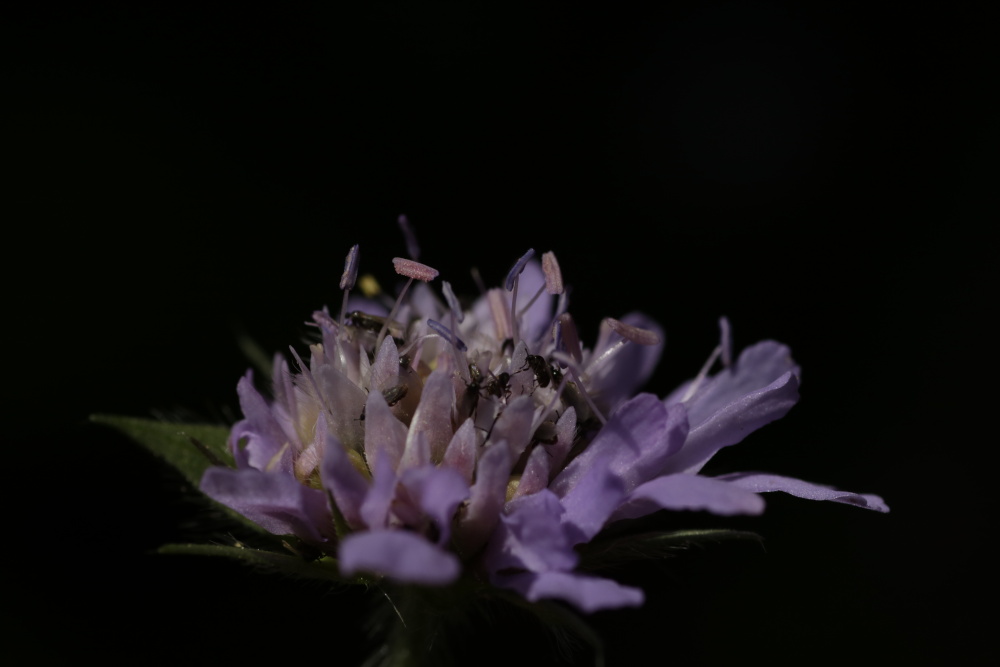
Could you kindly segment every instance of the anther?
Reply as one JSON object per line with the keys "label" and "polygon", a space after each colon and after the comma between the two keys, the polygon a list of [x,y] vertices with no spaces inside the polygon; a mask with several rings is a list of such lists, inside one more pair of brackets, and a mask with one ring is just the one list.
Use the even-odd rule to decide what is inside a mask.
{"label": "anther", "polygon": [[732,348],[730,323],[726,317],[722,316],[719,320],[720,336],[720,344],[722,348],[722,363],[724,368],[729,368],[732,363]]}
{"label": "anther", "polygon": [[[343,322],[345,317],[350,290],[354,287],[356,283],[359,263],[359,245],[355,244],[349,251],[345,259],[344,270],[341,277],[339,285],[341,290],[343,290],[342,304],[339,322]],[[338,334],[338,339],[340,338],[340,334]]]}
{"label": "anther", "polygon": [[468,349],[465,343],[450,329],[441,323],[431,319],[427,319],[428,326],[459,350],[464,352]]}
{"label": "anther", "polygon": [[410,285],[416,279],[427,283],[440,275],[437,270],[413,260],[397,257],[392,260],[397,273],[409,278],[402,289],[386,319],[385,323],[377,336],[375,350],[379,348],[388,328],[388,324],[392,321],[404,298]]}
{"label": "anther", "polygon": [[612,330],[623,338],[636,344],[649,346],[659,344],[661,341],[660,337],[654,332],[630,325],[613,318],[606,318],[606,321]]}
{"label": "anther", "polygon": [[450,310],[454,322],[459,323],[463,322],[464,318],[464,313],[457,298],[454,293],[450,284],[448,281],[443,281],[442,286],[442,291]]}
{"label": "anther", "polygon": [[528,261],[534,256],[535,252],[533,249],[529,249],[513,266],[507,276],[505,283],[506,289],[511,292],[511,299],[510,312],[512,331],[512,337],[515,341],[519,340],[518,321],[518,316],[516,308],[518,281],[519,276],[523,271]]}

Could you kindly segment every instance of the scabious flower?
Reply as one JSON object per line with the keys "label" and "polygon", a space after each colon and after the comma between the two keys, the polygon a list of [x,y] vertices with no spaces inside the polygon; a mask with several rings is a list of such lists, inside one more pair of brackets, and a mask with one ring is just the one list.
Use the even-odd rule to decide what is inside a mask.
{"label": "scabious flower", "polygon": [[[728,323],[721,319],[721,341],[699,375],[663,399],[635,391],[649,378],[663,350],[663,333],[658,324],[638,312],[603,321],[592,349],[585,346],[571,316],[558,262],[551,252],[536,260],[531,249],[514,264],[503,286],[486,290],[464,310],[447,282],[431,287],[439,272],[413,259],[393,259],[396,271],[408,279],[395,301],[380,293],[353,296],[360,256],[356,245],[348,254],[340,287],[345,292],[338,317],[325,309],[312,314],[318,337],[305,360],[292,348],[292,363],[279,354],[274,361],[272,401],[260,395],[249,372],[236,386],[244,418],[233,427],[228,443],[237,465],[209,467],[200,483],[203,492],[278,535],[293,535],[337,561],[342,575],[371,574],[402,583],[444,587],[467,575],[519,593],[529,600],[558,599],[586,611],[642,604],[643,592],[579,570],[578,546],[590,542],[609,524],[663,510],[703,510],[720,515],[759,514],[765,506],[760,493],[775,491],[889,511],[880,497],[846,492],[777,475],[744,472],[709,478],[698,473],[715,453],[786,413],[798,400],[799,370],[786,346],[772,341],[757,343],[732,360]],[[411,258],[420,251],[408,235]],[[722,370],[709,374],[721,359]]]}

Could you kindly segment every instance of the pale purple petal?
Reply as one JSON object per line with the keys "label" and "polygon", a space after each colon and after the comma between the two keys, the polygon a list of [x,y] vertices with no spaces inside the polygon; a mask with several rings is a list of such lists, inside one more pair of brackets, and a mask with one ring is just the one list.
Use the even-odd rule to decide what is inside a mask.
{"label": "pale purple petal", "polygon": [[543,491],[509,502],[490,540],[484,559],[488,571],[495,572],[511,568],[525,569],[530,571],[571,570],[578,564],[579,556],[573,549],[573,542],[565,524],[565,510],[557,497],[548,490]]}
{"label": "pale purple petal", "polygon": [[[799,398],[797,378],[790,370],[769,384],[743,395],[737,400],[723,407],[692,428],[682,450],[670,458],[664,469],[664,473],[697,473],[721,448],[738,443],[750,433],[786,414]],[[693,409],[697,407],[696,400],[690,404]]]}
{"label": "pale purple petal", "polygon": [[461,563],[455,555],[427,541],[415,533],[399,530],[377,530],[350,534],[344,538],[339,547],[339,562],[341,573],[346,576],[361,573],[369,573],[388,577],[397,582],[439,586],[449,584],[457,579],[461,570]]}
{"label": "pale purple petal", "polygon": [[[271,408],[253,385],[252,370],[238,381],[237,390],[241,409],[245,417],[233,430],[232,442],[235,447],[241,438],[247,438],[247,443],[244,449],[245,459],[250,466],[259,470],[267,469],[287,441],[286,436],[272,413]],[[281,469],[291,471],[291,460],[287,459]]]}
{"label": "pale purple petal", "polygon": [[551,479],[559,472],[566,457],[573,446],[577,425],[575,408],[570,406],[563,413],[556,422],[556,442],[546,446],[547,451],[551,458],[549,464]]}
{"label": "pale purple petal", "polygon": [[516,461],[521,455],[529,443],[533,434],[531,429],[535,407],[533,399],[528,394],[511,400],[497,420],[489,436],[489,442],[506,441],[511,452],[511,458]]}
{"label": "pale purple petal", "polygon": [[430,447],[429,447],[425,433],[421,432],[415,432],[411,430],[407,436],[407,440],[403,454],[397,467],[397,472],[401,472],[407,469],[422,466],[431,463]]}
{"label": "pale purple petal", "polygon": [[381,457],[375,462],[372,483],[359,510],[362,519],[366,527],[370,529],[380,529],[386,527],[392,502],[395,495],[397,477],[388,457]]}
{"label": "pale purple petal", "polygon": [[406,489],[406,494],[419,508],[422,514],[432,519],[437,527],[439,537],[437,541],[440,546],[446,544],[450,538],[452,520],[460,503],[470,496],[469,486],[458,472],[448,468],[427,465],[407,470],[401,474],[399,484]]}
{"label": "pale purple petal", "polygon": [[278,535],[292,534],[316,545],[327,540],[322,531],[327,527],[333,528],[325,494],[319,490],[309,488],[299,483],[293,475],[279,472],[267,473],[252,469],[235,470],[222,467],[210,467],[204,472],[199,488],[208,496],[241,514],[270,532]]}
{"label": "pale purple petal", "polygon": [[564,522],[570,529],[568,533],[573,545],[589,541],[602,529],[605,523],[625,497],[625,487],[621,477],[609,468],[611,455],[609,451],[594,463],[566,495],[561,500],[566,512]]}
{"label": "pale purple petal", "polygon": [[390,461],[393,469],[397,469],[403,455],[407,433],[407,428],[392,412],[380,391],[373,390],[369,393],[365,408],[365,424],[364,447],[366,459],[370,466],[374,467],[378,459],[384,456]]}
{"label": "pale purple petal", "polygon": [[461,474],[463,478],[468,484],[472,483],[476,463],[477,439],[473,420],[470,418],[465,420],[455,433],[444,455],[443,465],[455,470]]}
{"label": "pale purple petal", "polygon": [[364,446],[364,428],[360,419],[367,397],[366,393],[345,375],[328,364],[323,364],[313,374],[321,395],[323,410],[328,421],[329,432],[336,437],[347,448],[362,451]]}
{"label": "pale purple petal", "polygon": [[419,404],[415,412],[410,425],[407,448],[411,447],[409,440],[421,433],[426,437],[430,450],[431,460],[435,462],[441,461],[453,434],[451,420],[455,402],[455,393],[450,375],[442,371],[433,371],[425,382]]}
{"label": "pale purple petal", "polygon": [[657,397],[650,394],[640,394],[622,405],[601,430],[584,452],[571,461],[549,486],[557,495],[564,496],[571,490],[598,459],[606,456],[609,469],[623,479],[627,492],[661,472],[669,456],[679,449],[684,440],[687,425],[683,405],[665,407]]}
{"label": "pale purple petal", "polygon": [[640,517],[662,509],[677,511],[707,511],[717,515],[760,514],[764,508],[764,500],[757,494],[716,478],[711,478],[688,474],[675,474],[657,478],[637,487],[611,517],[611,521]]}
{"label": "pale purple petal", "polygon": [[[369,490],[369,482],[354,465],[340,441],[332,433],[327,433],[320,470],[320,475],[324,488],[330,491],[339,510],[350,527],[354,529],[363,528],[365,524],[361,515],[361,507]],[[318,437],[325,421],[321,418],[317,422]]]}
{"label": "pale purple petal", "polygon": [[538,492],[547,486],[549,479],[549,468],[550,456],[547,445],[539,445],[534,448],[528,458],[512,499]]}
{"label": "pale purple petal", "polygon": [[397,346],[391,336],[386,336],[372,363],[370,379],[370,392],[380,392],[397,385],[399,373],[399,355]]}
{"label": "pale purple petal", "polygon": [[642,606],[645,596],[641,589],[624,586],[612,580],[566,572],[551,572],[535,573],[523,573],[499,575],[492,579],[496,585],[516,590],[528,600],[534,602],[544,599],[558,599],[569,603],[584,612],[589,613],[605,609]]}
{"label": "pale purple petal", "polygon": [[872,494],[860,494],[843,491],[829,487],[787,477],[763,473],[743,472],[720,476],[715,478],[743,489],[758,493],[781,491],[801,498],[813,500],[825,500],[848,504],[870,509],[880,512],[888,512],[889,508],[880,496]]}
{"label": "pale purple petal", "polygon": [[471,489],[469,502],[460,514],[458,532],[455,536],[456,547],[461,554],[470,555],[479,550],[486,542],[498,521],[506,496],[507,481],[513,462],[506,442],[501,441],[485,448],[478,462],[475,482]]}

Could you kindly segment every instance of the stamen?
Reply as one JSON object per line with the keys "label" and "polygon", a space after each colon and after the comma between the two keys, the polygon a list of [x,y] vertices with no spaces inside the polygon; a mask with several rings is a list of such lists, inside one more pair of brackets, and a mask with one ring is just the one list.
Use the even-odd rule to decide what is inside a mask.
{"label": "stamen", "polygon": [[349,251],[345,260],[344,270],[340,282],[340,290],[346,290],[353,289],[357,278],[359,259],[359,245],[355,244]]}
{"label": "stamen", "polygon": [[730,323],[726,317],[722,316],[719,320],[720,334],[720,345],[722,348],[722,363],[724,368],[730,368],[732,361],[732,347]]}
{"label": "stamen", "polygon": [[563,313],[557,318],[560,325],[560,336],[565,350],[571,359],[576,363],[582,362],[582,351],[578,334],[575,324],[572,317],[569,313]]}
{"label": "stamen", "polygon": [[640,345],[655,345],[661,342],[660,337],[654,332],[631,325],[625,323],[613,318],[606,318],[607,323],[613,331],[617,333],[625,339]]}
{"label": "stamen", "polygon": [[439,275],[439,271],[419,262],[413,260],[397,257],[392,260],[397,273],[410,278],[428,282],[434,279]]}
{"label": "stamen", "polygon": [[442,286],[442,291],[446,301],[450,309],[454,322],[459,323],[463,322],[464,318],[464,313],[457,298],[456,297],[449,282],[447,281],[443,281]]}
{"label": "stamen", "polygon": [[514,287],[516,279],[523,271],[528,261],[534,256],[535,252],[533,249],[529,249],[513,266],[506,277],[505,286],[508,291],[512,291]]}
{"label": "stamen", "polygon": [[415,279],[428,282],[440,275],[436,269],[412,260],[397,257],[392,260],[397,273],[409,278],[399,294],[376,339],[375,349],[379,348],[387,332],[389,324],[393,319],[403,301],[409,287]]}
{"label": "stamen", "polygon": [[502,341],[512,338],[512,331],[509,316],[502,290],[498,288],[492,288],[487,293],[488,302],[495,326],[496,337],[498,341]]}
{"label": "stamen", "polygon": [[542,255],[542,267],[545,278],[545,289],[551,295],[563,294],[564,288],[560,268],[556,258],[553,252],[549,251]]}
{"label": "stamen", "polygon": [[444,325],[432,319],[428,319],[427,322],[428,326],[436,332],[443,338],[449,342],[459,350],[464,352],[468,349],[465,343],[450,329]]}
{"label": "stamen", "polygon": [[[355,244],[349,251],[345,259],[344,270],[339,284],[341,290],[343,290],[342,304],[339,321],[343,322],[345,317],[350,290],[354,287],[357,277],[359,261],[359,245]],[[338,334],[338,339],[342,335],[343,329]]]}
{"label": "stamen", "polygon": [[405,214],[401,214],[398,218],[398,224],[403,234],[409,257],[413,260],[419,260],[420,250],[413,228]]}
{"label": "stamen", "polygon": [[517,293],[519,277],[527,263],[534,255],[534,249],[529,249],[515,264],[510,271],[507,276],[505,284],[507,290],[511,292],[511,303],[510,308],[512,332],[512,338],[516,343],[519,339],[518,325],[519,321],[516,309]]}
{"label": "stamen", "polygon": [[713,351],[685,393],[681,400],[682,403],[690,399],[696,392],[700,385],[707,375],[711,367],[723,352],[722,344],[713,349]]}
{"label": "stamen", "polygon": [[581,379],[581,373],[576,362],[566,354],[561,352],[556,351],[551,354],[552,358],[567,366],[567,369],[574,379],[577,389],[583,397],[588,406],[601,423],[603,425],[607,423],[606,419],[587,392]]}

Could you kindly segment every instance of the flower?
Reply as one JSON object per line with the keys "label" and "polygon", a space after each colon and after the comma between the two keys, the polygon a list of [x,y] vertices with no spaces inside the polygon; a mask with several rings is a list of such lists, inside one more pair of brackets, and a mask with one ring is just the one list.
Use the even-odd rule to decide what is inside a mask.
{"label": "flower", "polygon": [[[581,344],[554,253],[545,253],[538,262],[530,250],[515,263],[502,288],[488,289],[465,311],[446,281],[439,295],[429,286],[439,272],[413,259],[395,258],[395,269],[408,280],[394,301],[375,291],[363,297],[353,295],[360,257],[357,245],[348,253],[341,285],[344,295],[339,318],[324,309],[312,315],[320,340],[310,347],[307,362],[292,348],[293,367],[281,354],[275,358],[272,401],[257,392],[250,371],[236,385],[244,418],[232,428],[228,444],[237,465],[209,467],[201,480],[202,491],[273,533],[294,536],[337,561],[342,575],[372,574],[402,583],[443,587],[467,575],[519,593],[529,600],[560,599],[586,611],[642,604],[643,592],[579,570],[578,546],[591,541],[610,523],[664,510],[703,510],[722,515],[761,513],[764,505],[760,493],[775,491],[889,511],[882,499],[764,473],[738,473],[709,478],[698,473],[716,452],[788,412],[798,399],[799,369],[785,346],[770,340],[758,343],[731,360],[728,322],[721,320],[722,340],[699,375],[664,399],[635,391],[649,378],[663,350],[663,331],[654,321],[638,312],[604,320],[592,350]],[[721,357],[722,371],[708,375]]]}

